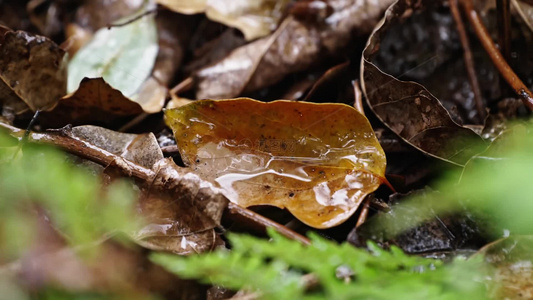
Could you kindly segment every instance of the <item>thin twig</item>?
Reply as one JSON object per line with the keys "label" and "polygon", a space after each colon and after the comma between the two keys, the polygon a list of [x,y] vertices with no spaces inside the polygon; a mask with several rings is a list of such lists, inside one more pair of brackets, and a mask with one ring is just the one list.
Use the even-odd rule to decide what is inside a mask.
{"label": "thin twig", "polygon": [[366,222],[368,216],[371,198],[371,196],[370,195],[365,198],[356,224],[356,228],[358,228]]}
{"label": "thin twig", "polygon": [[486,113],[485,112],[481,91],[475,70],[474,61],[468,37],[458,6],[458,0],[449,0],[451,12],[456,24],[457,29],[463,49],[463,53],[464,57],[465,65],[467,71],[469,82],[471,86],[474,97],[477,113],[478,111],[479,121],[482,122],[485,118]]}
{"label": "thin twig", "polygon": [[231,216],[234,220],[242,222],[250,221],[257,226],[259,230],[264,231],[269,227],[273,228],[278,232],[286,237],[300,242],[305,245],[309,245],[310,241],[309,239],[284,226],[248,209],[242,207],[234,203],[230,202],[227,209],[226,215]]}
{"label": "thin twig", "polygon": [[[75,137],[69,134],[70,128],[63,128],[63,129],[42,133],[28,132],[27,137],[28,142],[32,142],[52,145],[72,154],[99,164],[105,166],[113,165],[121,170],[125,175],[142,181],[148,184],[152,182],[157,175],[156,172],[133,163],[123,158]],[[274,221],[264,217],[252,211],[234,204],[230,202],[226,210],[229,218],[238,221],[247,220],[263,230],[269,227],[273,228],[285,237],[301,242],[303,244],[310,244],[309,239]],[[4,129],[12,136],[21,140],[26,136],[25,131],[7,124],[0,122],[0,129]],[[169,178],[167,182],[174,180],[179,186],[181,178]]]}
{"label": "thin twig", "polygon": [[122,23],[109,24],[107,27],[109,29],[116,27],[120,27],[128,25],[144,17],[157,12],[158,8],[154,8],[146,11],[145,12],[126,21]]}
{"label": "thin twig", "polygon": [[363,98],[362,93],[359,82],[358,80],[355,80],[351,82],[354,89],[354,107],[363,115],[365,115],[363,105]]}
{"label": "thin twig", "polygon": [[510,0],[496,0],[497,15],[498,31],[498,44],[502,54],[504,58],[508,61],[510,58],[510,38],[511,34],[510,21]]}
{"label": "thin twig", "polygon": [[467,17],[471,25],[472,25],[477,36],[496,67],[508,83],[513,89],[517,95],[521,97],[525,105],[531,110],[533,110],[533,94],[514,72],[505,60],[500,52],[495,45],[481,19],[474,8],[471,0],[462,0],[461,3]]}
{"label": "thin twig", "polygon": [[22,137],[19,142],[19,144],[13,156],[14,159],[18,154],[19,152],[27,141],[32,128],[38,118],[39,114],[40,114],[40,110],[36,110],[25,131],[23,136]]}
{"label": "thin twig", "polygon": [[194,80],[192,77],[188,77],[182,81],[177,85],[170,90],[169,93],[170,94],[172,98],[177,98],[179,94],[188,91],[192,89],[194,84]]}
{"label": "thin twig", "polygon": [[[496,0],[496,4],[498,31],[498,45],[503,57],[506,61],[510,61],[511,31],[510,22],[511,24],[510,4],[510,0]],[[502,75],[500,75],[500,86],[503,98],[509,96],[511,92],[508,86],[504,83],[504,79]]]}

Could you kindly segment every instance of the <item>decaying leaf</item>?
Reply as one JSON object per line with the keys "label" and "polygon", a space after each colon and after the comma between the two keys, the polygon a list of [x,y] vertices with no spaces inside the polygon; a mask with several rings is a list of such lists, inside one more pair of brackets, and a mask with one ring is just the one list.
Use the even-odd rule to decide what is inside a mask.
{"label": "decaying leaf", "polygon": [[228,26],[237,28],[242,31],[246,39],[250,40],[265,36],[275,29],[284,12],[289,0],[258,0],[254,1],[238,0],[197,0],[193,1],[187,0],[157,0],[156,2],[169,8],[177,12],[187,14],[192,14],[205,12],[206,16],[213,21],[219,22]]}
{"label": "decaying leaf", "polygon": [[155,137],[152,133],[144,134],[130,134],[118,132],[96,126],[87,125],[75,127],[71,129],[71,135],[88,142],[97,147],[103,149],[146,168],[151,169],[159,160],[163,159],[163,155]]}
{"label": "decaying leaf", "polygon": [[54,109],[50,112],[42,115],[43,121],[50,126],[63,126],[69,124],[77,125],[91,123],[109,123],[121,118],[129,117],[137,115],[143,112],[142,108],[138,103],[134,102],[127,98],[119,91],[113,88],[101,78],[93,78],[95,79],[83,78],[77,91],[62,98]]}
{"label": "decaying leaf", "polygon": [[[67,80],[66,67],[64,59],[65,52],[57,46],[54,42],[47,38],[21,31],[7,31],[0,39],[0,93],[6,94],[8,99],[6,105],[12,105],[11,109],[18,114],[24,112],[28,107],[32,110],[48,110],[54,107],[59,99],[66,94],[66,84]],[[18,102],[16,98],[23,102]]]}
{"label": "decaying leaf", "polygon": [[492,276],[487,277],[486,280],[491,281],[495,283],[490,290],[490,295],[492,299],[529,299],[533,298],[533,268],[531,250],[533,246],[533,236],[513,236],[498,240],[483,247],[476,255],[482,255],[486,262],[490,263],[494,268]]}
{"label": "decaying leaf", "polygon": [[448,112],[437,99],[426,89],[417,83],[401,81],[383,72],[371,61],[380,50],[380,43],[390,25],[397,24],[399,20],[410,17],[413,12],[420,9],[429,1],[420,1],[414,2],[400,0],[388,9],[383,20],[376,28],[371,36],[363,53],[363,61],[361,67],[361,85],[369,105],[376,115],[394,132],[407,142],[417,148],[430,155],[455,164],[464,165],[468,159],[478,152],[478,148],[472,145],[482,144],[482,139],[471,130],[461,126],[454,122]]}
{"label": "decaying leaf", "polygon": [[331,227],[341,223],[353,214],[365,196],[376,189],[383,181],[386,163],[384,154],[366,118],[350,106],[339,104],[317,104],[301,102],[279,101],[265,103],[245,98],[221,101],[203,100],[179,108],[165,111],[166,123],[173,129],[183,161],[202,178],[221,187],[225,196],[231,201],[245,207],[256,205],[271,205],[287,209],[299,219],[308,225],[319,228]]}
{"label": "decaying leaf", "polygon": [[[145,222],[145,226],[134,234],[135,241],[142,246],[155,250],[167,251],[183,255],[198,253],[210,250],[224,243],[215,231],[220,225],[222,214],[228,201],[208,183],[203,181],[194,174],[188,174],[189,170],[176,166],[173,161],[164,159],[156,138],[152,133],[139,135],[122,133],[95,126],[79,126],[71,129],[70,134],[75,138],[88,142],[91,146],[99,148],[121,157],[142,167],[153,170],[156,174],[155,178],[146,186],[142,187],[142,194],[138,204],[138,209],[140,216]],[[168,178],[181,178],[180,186],[171,186]]]}
{"label": "decaying leaf", "polygon": [[68,89],[69,93],[74,92],[78,87],[82,79],[86,77],[91,78],[103,77],[112,87],[119,90],[126,96],[138,101],[147,112],[154,112],[149,103],[145,103],[140,99],[136,98],[136,95],[143,84],[151,74],[158,52],[158,44],[156,26],[153,16],[147,16],[127,25],[109,29],[103,28],[96,32],[92,40],[76,54],[69,64]]}
{"label": "decaying leaf", "polygon": [[[332,12],[326,19],[313,22],[307,22],[299,20],[291,16],[287,17],[271,35],[238,48],[217,63],[199,70],[196,74],[197,91],[196,95],[197,99],[214,99],[231,98],[260,89],[278,82],[283,79],[286,75],[303,70],[320,61],[323,57],[334,54],[345,48],[353,34],[360,35],[369,33],[383,12],[393,0],[374,1],[366,0],[333,0],[326,3],[331,6]],[[313,5],[311,0],[307,5]]]}

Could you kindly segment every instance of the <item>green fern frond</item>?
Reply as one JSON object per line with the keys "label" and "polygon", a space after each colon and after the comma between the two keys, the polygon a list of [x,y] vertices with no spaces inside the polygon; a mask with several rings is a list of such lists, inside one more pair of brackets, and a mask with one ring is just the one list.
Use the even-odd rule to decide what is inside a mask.
{"label": "green fern frond", "polygon": [[[232,251],[222,250],[207,254],[184,258],[168,254],[153,254],[152,260],[184,278],[200,279],[204,283],[216,283],[235,290],[242,289],[257,292],[265,299],[306,299],[311,298],[332,299],[454,299],[468,297],[472,299],[484,299],[484,287],[475,280],[475,275],[479,275],[483,266],[479,260],[456,260],[448,265],[436,260],[407,255],[397,248],[386,251],[373,244],[369,244],[370,251],[355,248],[346,243],[340,245],[311,234],[312,245],[305,246],[270,231],[271,241],[261,239],[245,235],[229,235]],[[318,280],[318,287],[310,288],[306,285],[305,274],[313,274]]]}

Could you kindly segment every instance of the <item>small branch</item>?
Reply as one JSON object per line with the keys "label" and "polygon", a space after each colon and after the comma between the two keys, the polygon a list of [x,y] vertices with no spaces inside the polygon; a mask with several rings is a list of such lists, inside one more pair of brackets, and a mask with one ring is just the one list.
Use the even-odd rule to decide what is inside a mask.
{"label": "small branch", "polygon": [[514,72],[505,60],[500,52],[495,45],[481,19],[474,8],[471,0],[462,0],[461,3],[466,15],[476,34],[492,61],[504,78],[513,89],[517,95],[521,97],[525,105],[531,110],[533,110],[533,94],[531,92]]}
{"label": "small branch", "polygon": [[107,27],[109,29],[116,27],[120,27],[128,25],[148,15],[156,13],[158,9],[156,8],[145,11],[145,12],[126,21],[122,23],[109,24]]}
{"label": "small branch", "polygon": [[464,57],[465,65],[467,71],[469,82],[471,86],[474,97],[477,112],[478,112],[479,121],[483,122],[486,115],[480,88],[475,69],[474,61],[468,37],[459,9],[458,4],[458,0],[449,0],[451,12],[456,24],[462,46],[464,51],[463,53]]}
{"label": "small branch", "polygon": [[227,215],[231,217],[236,221],[243,222],[252,223],[256,229],[265,232],[268,227],[271,227],[284,236],[293,240],[299,241],[301,243],[305,245],[309,245],[310,241],[309,239],[284,226],[269,219],[248,209],[242,207],[229,201],[227,211]]}
{"label": "small branch", "polygon": [[[52,145],[61,149],[67,152],[99,164],[105,167],[113,164],[115,167],[119,168],[126,176],[138,179],[145,183],[149,186],[157,176],[156,172],[133,163],[123,158],[75,137],[69,134],[69,128],[62,129],[43,133],[27,132],[27,141],[36,143]],[[305,245],[310,244],[310,240],[286,227],[245,208],[239,206],[230,202],[227,208],[227,216],[236,221],[241,221],[246,220],[254,225],[258,228],[264,229],[271,227],[287,238],[298,241]],[[20,141],[26,136],[25,131],[7,124],[0,122],[0,128],[8,132],[11,136],[16,138]],[[181,178],[174,178],[168,178],[167,184],[174,180],[177,187],[180,184]]]}

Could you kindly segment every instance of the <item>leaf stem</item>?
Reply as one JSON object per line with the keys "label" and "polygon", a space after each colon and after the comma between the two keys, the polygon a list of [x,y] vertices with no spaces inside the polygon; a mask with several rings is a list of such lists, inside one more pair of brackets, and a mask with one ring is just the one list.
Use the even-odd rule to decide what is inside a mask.
{"label": "leaf stem", "polygon": [[471,0],[462,0],[461,4],[465,12],[470,23],[473,27],[476,34],[492,61],[504,78],[513,89],[518,96],[520,96],[525,105],[531,110],[533,110],[533,94],[520,79],[507,63],[491,38],[481,19],[474,8]]}

